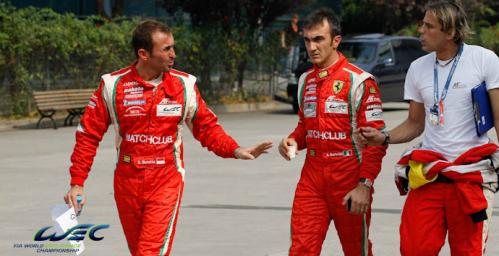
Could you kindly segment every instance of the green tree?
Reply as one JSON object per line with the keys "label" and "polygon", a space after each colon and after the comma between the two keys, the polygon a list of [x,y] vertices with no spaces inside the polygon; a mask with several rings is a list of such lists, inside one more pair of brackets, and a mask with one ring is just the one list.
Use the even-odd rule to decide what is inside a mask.
{"label": "green tree", "polygon": [[213,72],[213,68],[219,64],[223,66],[223,71],[220,76],[220,80],[225,88],[231,88],[236,80],[239,88],[242,88],[244,72],[250,60],[257,55],[256,51],[259,46],[259,39],[264,31],[276,18],[310,1],[277,0],[261,0],[257,1],[245,0],[226,1],[206,0],[164,0],[164,8],[171,13],[182,11],[190,15],[193,30],[200,35],[200,49],[198,57],[203,64],[199,75],[204,86],[210,87],[210,77]]}

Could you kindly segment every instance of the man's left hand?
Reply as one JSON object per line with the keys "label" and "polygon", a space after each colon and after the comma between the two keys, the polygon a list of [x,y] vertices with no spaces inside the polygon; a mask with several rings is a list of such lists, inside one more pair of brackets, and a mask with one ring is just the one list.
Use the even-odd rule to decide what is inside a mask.
{"label": "man's left hand", "polygon": [[343,203],[342,204],[346,207],[348,207],[348,200],[351,200],[350,212],[354,214],[366,214],[370,206],[370,196],[371,188],[368,187],[362,184],[358,184],[357,187],[348,193],[346,195],[343,199]]}
{"label": "man's left hand", "polygon": [[240,147],[235,150],[234,154],[237,159],[249,160],[253,160],[259,157],[261,154],[268,153],[268,149],[272,148],[272,142],[268,141],[264,142],[256,145],[252,147],[244,148]]}

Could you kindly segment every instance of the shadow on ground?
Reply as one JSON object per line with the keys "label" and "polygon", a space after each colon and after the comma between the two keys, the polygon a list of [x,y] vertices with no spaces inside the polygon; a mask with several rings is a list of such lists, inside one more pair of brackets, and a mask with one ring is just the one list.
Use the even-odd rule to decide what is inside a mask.
{"label": "shadow on ground", "polygon": [[[28,130],[33,129],[37,129],[36,125],[37,125],[36,121],[34,122],[25,123],[21,124],[17,124],[12,127],[15,129],[24,129]],[[62,117],[61,119],[57,119],[55,120],[57,129],[58,128],[72,126],[77,126],[79,122],[79,119],[75,118],[75,120],[73,120],[73,124],[71,125],[64,126],[64,120]],[[53,123],[49,120],[45,119],[47,120],[43,120],[40,124],[39,129],[54,129]]]}

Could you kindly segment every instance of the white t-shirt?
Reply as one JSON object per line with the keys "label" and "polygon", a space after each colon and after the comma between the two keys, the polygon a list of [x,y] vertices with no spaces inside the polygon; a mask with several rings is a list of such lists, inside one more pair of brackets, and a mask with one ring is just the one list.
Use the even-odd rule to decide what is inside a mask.
{"label": "white t-shirt", "polygon": [[151,80],[147,81],[146,82],[153,85],[155,87],[157,87],[162,81],[163,77],[163,73],[161,73],[158,77]]}
{"label": "white t-shirt", "polygon": [[[423,56],[413,62],[408,71],[405,82],[405,100],[412,100],[424,104],[426,117],[425,122],[425,132],[423,136],[422,148],[442,153],[450,161],[471,148],[488,143],[490,139],[486,136],[477,137],[476,133],[471,96],[471,89],[482,82],[486,82],[488,90],[499,87],[499,57],[493,52],[479,46],[464,44],[463,51],[452,78],[444,103],[444,126],[434,126],[429,122],[430,109],[434,104],[434,66],[436,59],[435,52]],[[440,98],[453,62],[443,67],[437,65],[438,75],[438,98]],[[441,65],[446,61],[440,61]]]}

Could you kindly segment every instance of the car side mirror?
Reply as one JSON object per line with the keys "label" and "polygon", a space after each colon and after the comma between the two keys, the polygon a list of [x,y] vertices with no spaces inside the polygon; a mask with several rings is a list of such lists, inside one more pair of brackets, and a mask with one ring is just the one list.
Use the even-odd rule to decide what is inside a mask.
{"label": "car side mirror", "polygon": [[394,66],[395,64],[392,58],[386,58],[388,59],[384,59],[382,63],[384,66]]}

